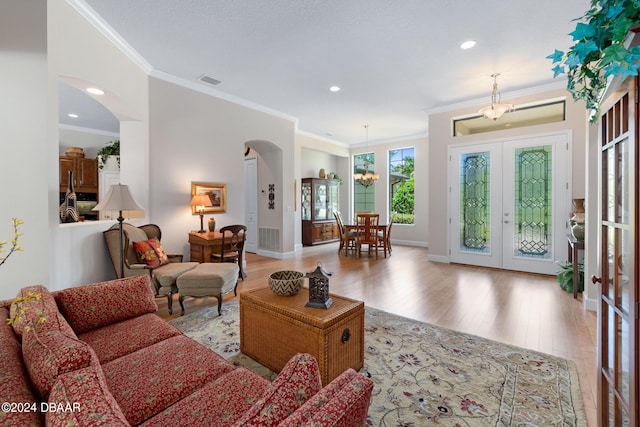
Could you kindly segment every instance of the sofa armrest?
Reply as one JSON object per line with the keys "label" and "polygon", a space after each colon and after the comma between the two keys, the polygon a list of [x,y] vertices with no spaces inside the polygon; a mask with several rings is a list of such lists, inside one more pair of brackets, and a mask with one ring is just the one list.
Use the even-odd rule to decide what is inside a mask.
{"label": "sofa armrest", "polygon": [[153,270],[151,269],[153,268],[146,264],[127,264],[127,267],[131,270]]}
{"label": "sofa armrest", "polygon": [[321,382],[320,373],[316,359],[309,354],[299,353],[290,359],[262,396],[240,419],[235,422],[233,426],[257,426],[264,427],[280,425],[281,420],[285,419],[321,389]]}
{"label": "sofa armrest", "polygon": [[281,422],[278,426],[289,426],[294,427],[311,425],[334,426],[365,426],[374,383],[368,378],[358,373],[352,369],[348,369],[321,390],[286,419]]}

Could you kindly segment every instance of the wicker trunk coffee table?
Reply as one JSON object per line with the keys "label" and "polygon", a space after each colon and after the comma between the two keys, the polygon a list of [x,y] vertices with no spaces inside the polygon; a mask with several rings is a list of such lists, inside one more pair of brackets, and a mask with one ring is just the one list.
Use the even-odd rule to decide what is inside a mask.
{"label": "wicker trunk coffee table", "polygon": [[309,298],[307,287],[303,288],[296,296],[277,296],[268,287],[264,287],[240,293],[240,331],[241,352],[275,372],[279,372],[293,355],[300,352],[312,354],[318,361],[323,385],[327,384],[348,368],[362,369],[364,360],[364,302],[331,294],[333,304],[327,309],[304,307]]}

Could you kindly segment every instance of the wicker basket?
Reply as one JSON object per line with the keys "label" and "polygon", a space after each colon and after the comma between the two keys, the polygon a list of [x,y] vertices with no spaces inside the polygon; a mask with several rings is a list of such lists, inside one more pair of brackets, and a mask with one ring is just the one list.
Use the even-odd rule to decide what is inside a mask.
{"label": "wicker basket", "polygon": [[79,147],[69,147],[66,151],[66,156],[73,157],[85,157],[84,151],[83,148]]}
{"label": "wicker basket", "polygon": [[277,295],[286,296],[292,296],[297,294],[303,286],[304,279],[304,275],[302,272],[290,270],[284,270],[272,273],[269,277],[268,281],[270,289]]}

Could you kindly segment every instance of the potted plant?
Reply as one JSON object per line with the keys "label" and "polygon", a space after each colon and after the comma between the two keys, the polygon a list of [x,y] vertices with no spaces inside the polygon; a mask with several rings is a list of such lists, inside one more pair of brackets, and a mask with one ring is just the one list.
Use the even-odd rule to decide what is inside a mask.
{"label": "potted plant", "polygon": [[578,22],[574,31],[570,33],[575,43],[567,52],[557,50],[547,57],[553,61],[554,77],[567,73],[567,89],[575,100],[585,100],[587,109],[592,111],[591,122],[598,120],[601,96],[609,77],[619,75],[623,77],[638,75],[640,47],[627,47],[625,44],[629,31],[640,24],[640,4],[634,0],[592,0],[590,9],[581,17],[576,19]]}
{"label": "potted plant", "polygon": [[102,170],[110,159],[108,158],[111,157],[116,161],[118,170],[120,167],[120,140],[114,140],[116,141],[111,141],[97,151],[98,165],[99,169]]}
{"label": "potted plant", "polygon": [[[560,270],[557,277],[560,287],[564,290],[570,293],[573,293],[573,277],[574,279],[573,264],[571,263],[559,264]],[[578,292],[584,292],[584,266],[582,262],[578,264]]]}

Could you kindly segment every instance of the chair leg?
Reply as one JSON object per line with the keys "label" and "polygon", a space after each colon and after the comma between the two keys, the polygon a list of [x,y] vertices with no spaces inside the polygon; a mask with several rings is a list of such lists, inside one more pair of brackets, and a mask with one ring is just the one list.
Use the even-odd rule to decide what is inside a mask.
{"label": "chair leg", "polygon": [[172,305],[173,301],[172,296],[173,298],[173,293],[169,293],[167,296],[167,300],[168,310],[169,314],[172,314]]}
{"label": "chair leg", "polygon": [[237,293],[238,280],[236,280],[236,283],[234,287],[234,296],[235,296],[239,295]]}
{"label": "chair leg", "polygon": [[220,317],[221,313],[222,299],[222,294],[219,294],[214,297],[217,299],[218,305],[218,314]]}
{"label": "chair leg", "polygon": [[185,310],[183,302],[185,297],[181,294],[180,293],[179,299],[179,303],[181,307],[181,314],[179,315],[183,316],[185,314]]}

